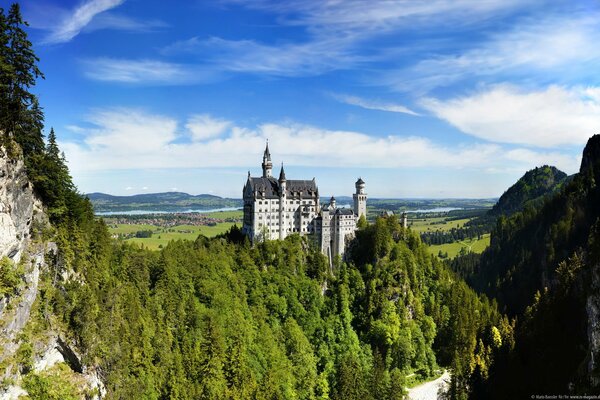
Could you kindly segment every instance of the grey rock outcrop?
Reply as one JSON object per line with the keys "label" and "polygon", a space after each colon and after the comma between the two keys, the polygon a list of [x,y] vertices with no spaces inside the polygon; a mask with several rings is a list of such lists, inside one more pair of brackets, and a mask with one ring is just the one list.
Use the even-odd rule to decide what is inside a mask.
{"label": "grey rock outcrop", "polygon": [[588,349],[589,353],[588,358],[587,372],[590,379],[590,383],[592,387],[596,387],[600,386],[600,376],[598,372],[599,359],[600,355],[600,265],[595,265],[591,271],[592,277],[590,287],[591,290],[587,298],[586,305],[586,311],[588,319],[587,323]]}
{"label": "grey rock outcrop", "polygon": [[6,156],[5,148],[0,148],[0,257],[6,256],[18,263],[27,247],[31,233],[31,226],[36,218],[43,218],[43,212],[42,203],[35,197],[32,186],[26,174],[24,162],[21,158],[14,159]]}
{"label": "grey rock outcrop", "polygon": [[[21,386],[21,371],[13,360],[22,342],[21,336],[32,316],[32,309],[38,295],[41,276],[49,268],[48,263],[59,250],[55,243],[43,240],[38,233],[50,227],[42,202],[37,198],[27,175],[25,165],[21,157],[9,157],[4,148],[0,147],[0,258],[5,257],[12,259],[14,266],[21,271],[21,283],[14,294],[0,298],[0,361],[5,366],[0,372],[0,380],[12,383],[0,389],[0,399],[15,399],[28,394]],[[51,368],[58,363],[66,363],[76,375],[84,379],[82,388],[97,394],[89,398],[98,399],[103,397],[106,391],[97,371],[82,364],[81,357],[74,346],[63,338],[63,334],[50,328],[31,341],[35,351],[33,372],[40,373]]]}

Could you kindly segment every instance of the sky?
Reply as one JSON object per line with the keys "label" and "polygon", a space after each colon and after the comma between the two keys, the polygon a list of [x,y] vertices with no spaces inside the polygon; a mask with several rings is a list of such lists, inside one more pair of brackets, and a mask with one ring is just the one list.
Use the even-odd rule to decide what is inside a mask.
{"label": "sky", "polygon": [[239,198],[248,173],[260,176],[263,149],[268,138],[276,175],[284,162],[287,179],[316,179],[322,194],[351,195],[357,177],[363,177],[369,197],[496,198],[530,168],[547,164],[571,174],[577,172],[586,140],[600,130],[600,3],[595,1],[491,0],[184,0],[23,0],[22,13],[30,25],[28,31],[45,77],[33,88],[45,110],[47,131],[53,126],[80,191],[123,195],[169,191],[212,194]]}

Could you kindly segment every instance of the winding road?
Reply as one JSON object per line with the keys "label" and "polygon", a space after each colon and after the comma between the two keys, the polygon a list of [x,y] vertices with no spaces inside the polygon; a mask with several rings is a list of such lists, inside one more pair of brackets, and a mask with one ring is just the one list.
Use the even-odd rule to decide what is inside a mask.
{"label": "winding road", "polygon": [[445,370],[441,377],[431,381],[427,382],[415,387],[408,390],[408,399],[413,400],[438,400],[438,392],[440,388],[446,389],[448,387],[450,380],[450,374]]}

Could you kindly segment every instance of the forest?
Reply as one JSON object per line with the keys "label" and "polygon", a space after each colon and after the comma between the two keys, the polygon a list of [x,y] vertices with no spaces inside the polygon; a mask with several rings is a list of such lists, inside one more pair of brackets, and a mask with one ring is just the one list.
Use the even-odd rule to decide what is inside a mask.
{"label": "forest", "polygon": [[[510,216],[500,216],[492,232],[491,247],[480,256],[466,254],[447,264],[432,256],[418,234],[402,227],[394,216],[377,218],[372,224],[362,223],[344,258],[330,261],[305,237],[294,235],[283,241],[267,241],[251,245],[236,226],[214,238],[199,237],[192,241],[173,241],[158,252],[111,239],[105,222],[95,217],[91,202],[76,190],[52,128],[44,138],[44,115],[32,90],[36,80],[42,77],[17,4],[0,11],[0,129],[6,157],[25,159],[29,178],[44,204],[52,226],[35,233],[37,240],[57,242],[58,251],[42,274],[37,304],[20,344],[17,360],[22,384],[32,399],[80,399],[80,390],[58,376],[47,376],[32,371],[33,342],[47,331],[59,332],[77,345],[82,364],[98,369],[109,399],[403,399],[407,384],[432,377],[446,367],[453,375],[447,399],[517,398],[535,393],[593,393],[597,367],[589,362],[588,335],[589,323],[585,308],[598,288],[598,263],[600,259],[599,218],[600,136],[593,136],[585,149],[580,174],[540,200],[542,207],[528,206]],[[17,268],[3,261],[0,265],[0,296],[11,296],[22,281]],[[83,366],[69,365],[75,371]]]}

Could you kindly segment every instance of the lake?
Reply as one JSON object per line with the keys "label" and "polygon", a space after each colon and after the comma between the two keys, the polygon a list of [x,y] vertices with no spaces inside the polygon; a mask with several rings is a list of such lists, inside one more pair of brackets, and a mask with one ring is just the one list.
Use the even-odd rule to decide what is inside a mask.
{"label": "lake", "polygon": [[184,210],[164,211],[150,210],[140,210],[120,211],[100,212],[96,212],[95,215],[100,216],[130,215],[138,215],[161,214],[165,214],[188,213],[207,213],[225,211],[229,211],[242,210],[242,208],[236,207],[224,207],[222,208],[218,208],[202,210],[196,210],[192,209]]}

